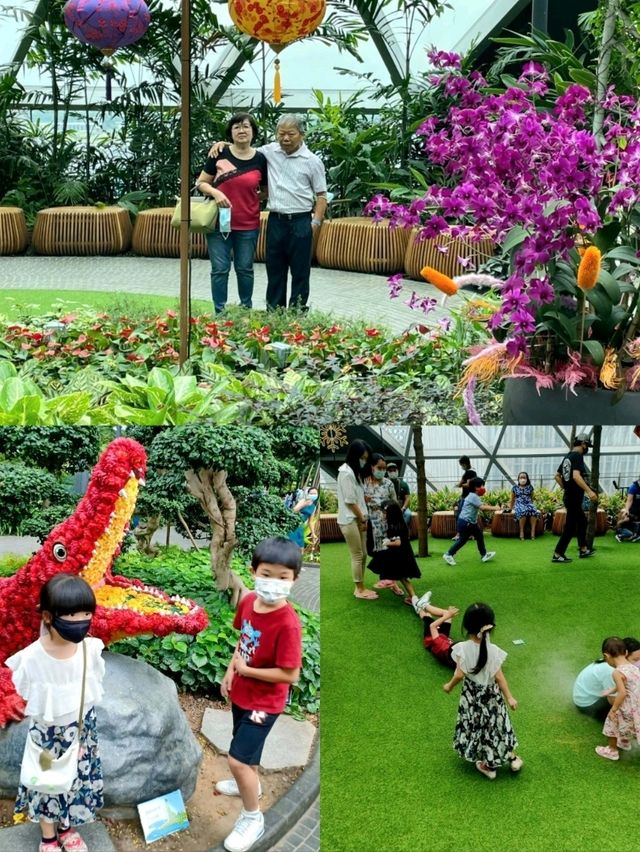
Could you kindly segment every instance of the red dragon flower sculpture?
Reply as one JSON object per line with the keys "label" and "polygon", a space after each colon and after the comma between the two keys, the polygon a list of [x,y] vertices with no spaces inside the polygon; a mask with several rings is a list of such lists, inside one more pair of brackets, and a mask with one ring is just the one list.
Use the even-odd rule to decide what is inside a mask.
{"label": "red dragon flower sculpture", "polygon": [[0,728],[12,719],[21,719],[25,703],[15,691],[10,671],[4,664],[6,659],[39,638],[41,617],[36,608],[42,586],[57,573],[65,572],[79,574],[92,586],[98,603],[90,633],[108,643],[129,636],[147,633],[163,636],[173,632],[196,634],[206,627],[208,619],[203,609],[193,601],[166,593],[136,580],[113,575],[111,569],[129,525],[139,488],[144,483],[146,456],[143,446],[129,438],[118,438],[109,444],[94,467],[86,493],[71,516],[53,529],[38,552],[12,577],[0,579]]}

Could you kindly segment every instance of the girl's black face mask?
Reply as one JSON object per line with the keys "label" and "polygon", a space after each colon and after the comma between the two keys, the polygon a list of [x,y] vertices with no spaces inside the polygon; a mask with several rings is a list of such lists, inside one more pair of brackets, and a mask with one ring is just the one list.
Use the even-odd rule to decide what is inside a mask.
{"label": "girl's black face mask", "polygon": [[53,618],[52,625],[63,639],[77,644],[83,641],[87,634],[91,625],[92,619],[76,621],[70,621],[57,616]]}

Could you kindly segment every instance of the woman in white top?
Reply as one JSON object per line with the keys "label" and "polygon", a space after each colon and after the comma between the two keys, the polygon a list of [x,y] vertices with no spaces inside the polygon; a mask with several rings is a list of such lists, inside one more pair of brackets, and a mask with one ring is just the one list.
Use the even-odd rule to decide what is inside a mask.
{"label": "woman in white top", "polygon": [[44,628],[41,637],[26,648],[7,659],[6,664],[13,672],[13,681],[17,691],[26,702],[26,713],[30,718],[29,737],[41,748],[51,752],[54,758],[59,758],[73,744],[78,730],[85,651],[86,666],[83,719],[76,779],[69,793],[52,794],[39,792],[24,785],[19,786],[15,809],[16,814],[25,814],[29,820],[40,824],[42,835],[39,852],[87,852],[87,846],[73,827],[94,821],[97,810],[103,807],[103,780],[97,740],[95,705],[103,695],[104,663],[101,656],[103,642],[96,638],[86,638],[96,606],[95,596],[90,586],[76,574],[60,573],[48,581],[41,591],[39,608]]}
{"label": "woman in white top", "polygon": [[456,669],[450,681],[442,687],[448,694],[459,682],[464,680],[459,706],[454,738],[454,749],[466,760],[474,763],[479,772],[491,779],[495,779],[497,767],[508,764],[514,773],[522,767],[522,760],[515,753],[518,743],[512,727],[506,704],[514,711],[519,704],[511,694],[502,670],[502,665],[507,656],[506,652],[491,643],[489,635],[495,625],[495,617],[492,608],[483,603],[473,603],[466,611],[463,618],[463,627],[469,637],[467,641],[456,643],[451,649],[451,655],[456,664]]}
{"label": "woman in white top", "polygon": [[372,590],[365,587],[363,580],[367,552],[366,539],[368,512],[365,500],[363,481],[364,477],[363,472],[367,466],[370,455],[370,447],[363,441],[358,439],[351,442],[348,448],[345,461],[339,468],[337,483],[338,511],[337,521],[351,554],[352,577],[355,585],[354,596],[359,599],[370,600],[377,599],[378,595]]}

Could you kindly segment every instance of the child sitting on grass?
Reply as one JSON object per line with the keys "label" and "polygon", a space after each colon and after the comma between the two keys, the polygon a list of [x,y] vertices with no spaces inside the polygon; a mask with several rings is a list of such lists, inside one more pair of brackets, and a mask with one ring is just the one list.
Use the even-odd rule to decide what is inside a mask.
{"label": "child sitting on grass", "polygon": [[456,664],[451,654],[451,650],[455,643],[450,639],[451,621],[459,612],[458,608],[452,606],[446,609],[441,609],[430,604],[431,594],[430,590],[413,604],[416,612],[423,622],[424,634],[423,644],[426,650],[430,651],[433,656],[442,663],[452,669],[456,669]]}
{"label": "child sitting on grass", "polygon": [[640,743],[640,670],[628,658],[628,651],[623,639],[616,637],[610,637],[603,642],[602,651],[606,662],[614,668],[613,677],[615,688],[615,697],[611,708],[605,720],[603,732],[608,738],[608,745],[595,747],[596,753],[603,758],[615,761],[619,760],[619,748],[630,750],[632,745]]}

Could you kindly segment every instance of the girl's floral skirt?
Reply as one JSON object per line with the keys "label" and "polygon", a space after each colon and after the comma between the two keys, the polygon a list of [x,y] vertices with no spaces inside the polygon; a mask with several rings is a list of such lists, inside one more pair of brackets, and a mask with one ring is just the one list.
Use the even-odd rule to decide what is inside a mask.
{"label": "girl's floral skirt", "polygon": [[[26,815],[30,821],[37,822],[42,818],[48,821],[58,823],[61,830],[91,822],[95,819],[96,813],[104,805],[102,771],[98,748],[95,708],[91,708],[85,716],[80,745],[80,759],[78,765],[78,776],[70,792],[54,795],[33,791],[19,784],[14,813]],[[28,734],[39,746],[52,750],[55,758],[63,754],[74,739],[78,726],[77,721],[65,726],[48,726],[33,720]]]}
{"label": "girl's floral skirt", "polygon": [[493,768],[506,764],[517,747],[518,742],[513,730],[505,700],[496,682],[483,686],[465,677],[459,705],[453,745],[458,754],[466,760],[472,762],[481,761]]}

